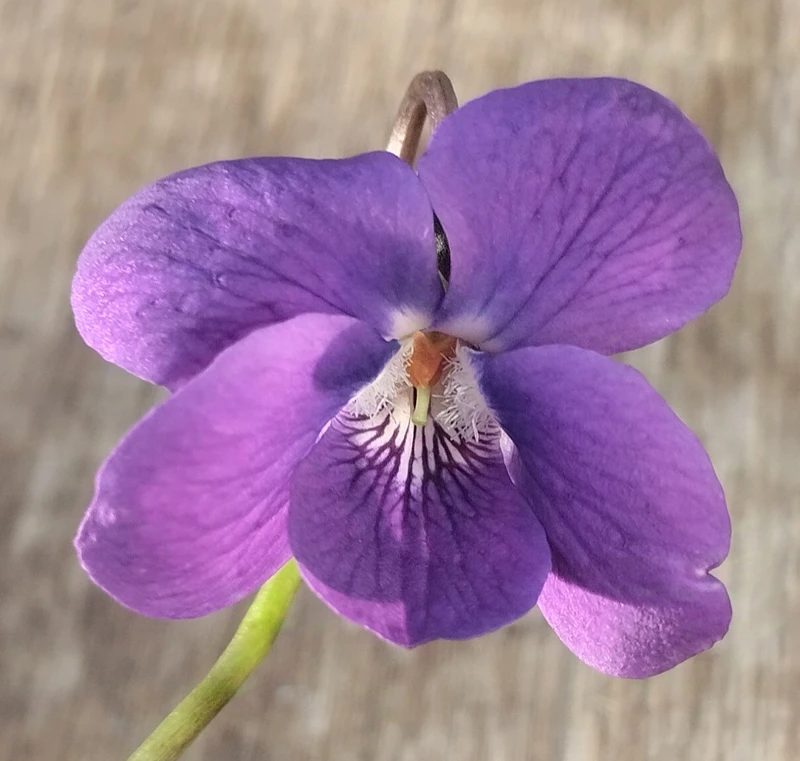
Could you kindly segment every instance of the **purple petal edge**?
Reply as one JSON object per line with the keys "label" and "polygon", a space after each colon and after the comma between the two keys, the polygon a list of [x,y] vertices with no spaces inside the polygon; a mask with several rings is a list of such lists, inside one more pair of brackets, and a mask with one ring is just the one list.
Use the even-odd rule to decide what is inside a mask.
{"label": "purple petal edge", "polygon": [[730,603],[724,586],[709,573],[727,556],[730,540],[730,522],[721,485],[700,442],[637,371],[594,353],[566,345],[524,349],[498,356],[474,355],[485,396],[515,447],[506,456],[514,482],[530,502],[545,529],[553,557],[553,569],[540,598],[540,609],[556,632],[577,655],[596,668],[615,675],[641,677],[659,673],[706,649],[725,635],[730,619]]}
{"label": "purple petal edge", "polygon": [[350,317],[309,314],[254,332],[222,353],[208,368],[144,418],[130,431],[99,471],[94,499],[75,538],[80,561],[92,579],[120,603],[142,614],[169,619],[202,616],[236,602],[261,584],[290,558],[285,524],[291,473],[313,445],[321,430],[358,389],[375,377],[398,344],[384,341],[372,328]]}
{"label": "purple petal edge", "polygon": [[447,235],[451,254],[451,281],[435,325],[492,353],[532,345],[569,344],[609,354],[640,347],[667,335],[705,311],[728,291],[742,243],[737,202],[713,150],[698,130],[670,101],[641,85],[619,79],[564,79],[535,82],[493,92],[465,105],[443,120],[418,164],[419,175]]}
{"label": "purple petal edge", "polygon": [[341,160],[311,160],[288,158],[256,158],[220,162],[183,171],[160,180],[137,193],[112,214],[91,237],[79,259],[72,291],[72,304],[78,331],[104,358],[145,379],[175,389],[206,367],[217,354],[255,329],[310,312],[349,315],[366,321],[384,336],[397,337],[427,325],[443,294],[436,269],[432,210],[424,190],[408,165],[384,151]]}

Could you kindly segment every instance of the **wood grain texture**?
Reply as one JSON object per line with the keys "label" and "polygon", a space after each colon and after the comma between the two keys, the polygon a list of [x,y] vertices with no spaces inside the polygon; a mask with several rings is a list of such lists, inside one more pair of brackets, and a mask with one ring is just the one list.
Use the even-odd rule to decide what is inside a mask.
{"label": "wood grain texture", "polygon": [[644,82],[674,98],[701,126],[717,148],[741,201],[746,247],[731,295],[702,319],[632,358],[706,443],[729,496],[735,531],[733,550],[721,574],[730,587],[736,615],[729,637],[711,652],[645,683],[599,676],[570,656],[536,612],[502,632],[464,644],[437,643],[408,653],[393,649],[332,615],[309,594],[303,592],[269,660],[185,758],[197,761],[421,761],[450,758],[465,761],[794,761],[800,757],[800,288],[800,7],[798,0],[393,0],[170,0],[0,0],[0,760],[121,760],[208,668],[230,635],[241,610],[232,610],[195,622],[169,623],[136,618],[91,586],[76,564],[70,541],[91,492],[94,470],[125,429],[156,401],[157,392],[105,363],[83,346],[72,326],[67,295],[75,259],[89,233],[116,205],[145,183],[176,169],[225,157],[259,154],[342,156],[382,146],[406,84],[417,70],[439,66],[451,75],[462,102],[495,87],[556,75],[620,75]]}

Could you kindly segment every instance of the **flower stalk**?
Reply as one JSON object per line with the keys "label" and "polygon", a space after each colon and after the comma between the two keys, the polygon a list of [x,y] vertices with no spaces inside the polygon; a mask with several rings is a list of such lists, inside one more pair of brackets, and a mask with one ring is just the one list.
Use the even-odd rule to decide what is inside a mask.
{"label": "flower stalk", "polygon": [[414,164],[418,151],[424,125],[427,117],[431,123],[432,131],[449,114],[456,110],[458,103],[452,83],[445,73],[439,70],[422,72],[415,76],[410,84],[402,101],[386,149],[410,165]]}
{"label": "flower stalk", "polygon": [[179,757],[232,698],[255,668],[268,653],[279,632],[299,585],[300,577],[296,562],[292,559],[260,588],[229,644],[206,676],[164,720],[130,757],[128,761],[171,761]]}

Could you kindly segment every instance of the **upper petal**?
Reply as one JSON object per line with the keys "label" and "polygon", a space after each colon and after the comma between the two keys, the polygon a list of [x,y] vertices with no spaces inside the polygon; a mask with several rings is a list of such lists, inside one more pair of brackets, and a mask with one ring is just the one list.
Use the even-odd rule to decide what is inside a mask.
{"label": "upper petal", "polygon": [[143,614],[171,618],[197,617],[235,602],[260,585],[290,557],[285,528],[290,473],[314,443],[321,430],[355,391],[374,378],[398,344],[385,341],[367,325],[350,317],[310,314],[255,331],[225,351],[207,368],[146,417],[126,436],[98,473],[95,497],[80,528],[76,544],[82,564],[95,582],[123,604]]}
{"label": "upper petal", "polygon": [[540,600],[542,612],[562,639],[583,659],[602,671],[628,676],[645,676],[662,671],[708,647],[725,634],[730,617],[730,605],[723,585],[707,573],[728,554],[730,526],[723,493],[702,445],[637,371],[591,352],[569,346],[527,348],[496,357],[476,356],[482,386],[501,423],[516,446],[508,464],[519,490],[528,497],[545,529],[553,555],[553,571]]}
{"label": "upper petal", "polygon": [[184,171],[155,182],[122,205],[94,234],[80,257],[71,295],[77,326],[86,341],[105,358],[146,379],[173,388],[207,366],[218,353],[252,330],[305,312],[342,313],[363,319],[385,336],[395,337],[426,326],[442,295],[437,273],[432,211],[424,190],[409,166],[386,152],[377,152],[339,161],[284,158],[259,158],[221,162]]}
{"label": "upper petal", "polygon": [[395,643],[411,647],[437,638],[460,639],[484,634],[516,620],[533,607],[551,566],[546,538],[534,513],[509,480],[496,439],[476,444],[455,441],[437,425],[414,426],[406,413],[401,419],[359,420],[343,415],[339,416],[294,474],[289,514],[290,545],[310,586],[332,609]]}
{"label": "upper petal", "polygon": [[694,125],[670,101],[640,85],[614,78],[536,81],[512,89],[496,91],[463,106],[442,122],[417,168],[448,238],[451,254],[451,280],[438,321],[441,330],[459,335],[490,351],[551,343],[571,344],[608,354],[643,346],[674,331],[716,302],[728,289],[742,241],[737,204],[713,150]]}

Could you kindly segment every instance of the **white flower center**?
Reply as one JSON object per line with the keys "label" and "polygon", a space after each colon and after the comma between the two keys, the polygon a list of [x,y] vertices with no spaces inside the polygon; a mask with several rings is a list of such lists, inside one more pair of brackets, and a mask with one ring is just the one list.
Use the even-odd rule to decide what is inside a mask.
{"label": "white flower center", "polygon": [[[482,394],[469,356],[471,351],[466,345],[456,341],[454,349],[441,357],[441,369],[430,386],[414,385],[409,374],[415,355],[415,336],[409,336],[401,340],[401,348],[391,359],[374,381],[359,391],[346,407],[345,412],[358,418],[379,419],[389,414],[398,424],[410,417],[417,425],[439,425],[453,438],[476,442],[499,433],[499,427]],[[411,376],[419,374],[412,370]]]}

